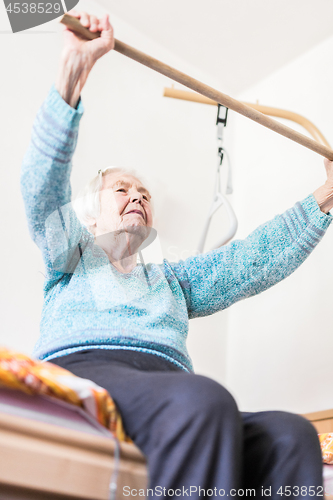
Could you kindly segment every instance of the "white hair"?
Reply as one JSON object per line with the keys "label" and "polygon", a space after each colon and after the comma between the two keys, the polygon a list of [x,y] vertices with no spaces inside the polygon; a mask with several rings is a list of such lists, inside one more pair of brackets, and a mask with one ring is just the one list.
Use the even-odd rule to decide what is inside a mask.
{"label": "white hair", "polygon": [[99,170],[97,175],[89,182],[86,185],[79,193],[73,203],[73,208],[80,222],[86,226],[89,231],[93,233],[92,227],[90,224],[92,218],[97,218],[100,214],[101,207],[100,206],[100,198],[99,193],[102,189],[103,185],[103,177],[110,174],[117,173],[121,173],[126,175],[130,175],[136,178],[147,187],[147,181],[133,169],[129,169],[121,167],[108,167],[103,170]]}

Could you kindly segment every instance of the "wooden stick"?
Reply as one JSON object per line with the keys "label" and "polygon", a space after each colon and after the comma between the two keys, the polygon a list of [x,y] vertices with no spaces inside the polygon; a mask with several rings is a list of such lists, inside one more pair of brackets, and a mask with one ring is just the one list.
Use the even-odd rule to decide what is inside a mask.
{"label": "wooden stick", "polygon": [[[260,124],[292,140],[330,160],[333,161],[333,150],[294,130],[274,120],[254,109],[209,86],[208,86],[193,78],[130,46],[116,39],[114,50],[146,66],[183,85],[195,91]],[[84,37],[91,39],[99,37],[101,33],[93,33],[88,29],[82,26],[80,22],[77,18],[65,14],[61,20],[68,28]]]}
{"label": "wooden stick", "polygon": [[[256,104],[243,102],[246,105],[264,114],[289,120],[299,124],[309,132],[316,141],[330,148],[330,145],[319,129],[308,119],[301,115],[290,111],[278,108]],[[217,106],[218,103],[201,95],[191,91],[187,91],[179,89],[165,87],[163,96],[189,101]]]}

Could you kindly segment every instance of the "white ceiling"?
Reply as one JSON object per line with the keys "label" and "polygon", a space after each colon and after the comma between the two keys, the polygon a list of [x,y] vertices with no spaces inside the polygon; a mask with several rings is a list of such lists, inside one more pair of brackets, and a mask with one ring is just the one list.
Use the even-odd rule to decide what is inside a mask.
{"label": "white ceiling", "polygon": [[333,0],[163,0],[99,0],[107,9],[167,49],[219,81],[225,92],[236,95],[267,76],[333,34]]}

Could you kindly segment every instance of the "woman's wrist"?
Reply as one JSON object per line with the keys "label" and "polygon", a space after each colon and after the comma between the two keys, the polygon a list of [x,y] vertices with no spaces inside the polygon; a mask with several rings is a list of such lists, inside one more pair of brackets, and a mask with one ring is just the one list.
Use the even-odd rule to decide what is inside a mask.
{"label": "woman's wrist", "polygon": [[79,57],[74,51],[62,54],[58,75],[55,86],[61,96],[71,107],[75,108],[79,100],[80,94],[83,87],[94,64],[94,63],[89,56],[80,54]]}
{"label": "woman's wrist", "polygon": [[325,183],[325,184],[316,190],[313,194],[318,204],[320,209],[322,212],[327,214],[333,207],[333,186],[327,185],[327,183]]}

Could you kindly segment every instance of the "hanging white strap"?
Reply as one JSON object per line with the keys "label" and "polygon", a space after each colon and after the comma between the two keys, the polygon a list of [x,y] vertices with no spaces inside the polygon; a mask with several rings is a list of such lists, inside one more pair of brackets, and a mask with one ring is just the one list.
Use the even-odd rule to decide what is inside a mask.
{"label": "hanging white strap", "polygon": [[[228,218],[229,225],[227,230],[220,239],[211,249],[212,250],[221,247],[230,241],[236,233],[238,225],[238,222],[234,211],[226,196],[221,193],[220,163],[218,163],[216,178],[214,199],[209,211],[198,246],[197,251],[199,253],[203,253],[206,240],[210,224],[212,218],[219,208],[220,208],[224,205]],[[230,159],[225,149],[224,152],[227,156],[229,169],[227,183],[227,194],[232,193],[232,180]]]}

